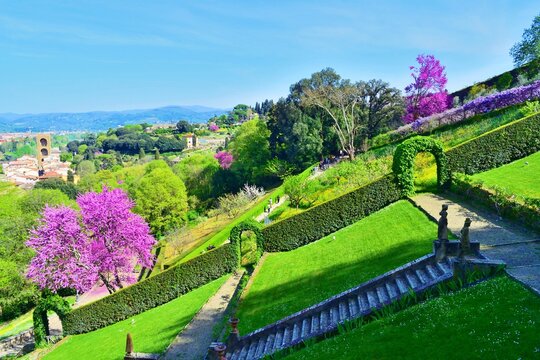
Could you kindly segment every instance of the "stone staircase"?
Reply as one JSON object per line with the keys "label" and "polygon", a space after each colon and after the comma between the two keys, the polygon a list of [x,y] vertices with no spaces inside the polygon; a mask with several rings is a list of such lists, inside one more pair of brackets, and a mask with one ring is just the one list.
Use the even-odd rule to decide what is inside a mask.
{"label": "stone staircase", "polygon": [[221,354],[219,359],[238,360],[247,360],[260,359],[281,350],[294,346],[312,338],[318,338],[323,335],[337,330],[339,325],[349,321],[371,315],[376,311],[412,293],[419,294],[457,276],[461,276],[472,268],[491,269],[495,266],[504,265],[500,262],[486,260],[479,252],[479,243],[471,243],[473,253],[465,258],[458,259],[459,241],[450,241],[446,246],[445,252],[449,254],[441,259],[437,253],[440,244],[434,244],[434,252],[411,262],[337,295],[244,336],[240,337],[234,324],[232,334],[224,350],[214,349],[216,353]]}

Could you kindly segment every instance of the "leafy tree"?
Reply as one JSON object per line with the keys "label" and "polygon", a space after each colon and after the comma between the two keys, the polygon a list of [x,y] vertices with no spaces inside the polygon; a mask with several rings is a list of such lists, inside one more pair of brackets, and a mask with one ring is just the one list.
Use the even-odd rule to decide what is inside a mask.
{"label": "leafy tree", "polygon": [[16,262],[9,260],[0,258],[0,298],[14,298],[23,291],[26,286],[26,282],[24,277],[22,276],[18,266]]}
{"label": "leafy tree", "polygon": [[361,124],[359,117],[362,110],[360,104],[363,90],[360,83],[353,83],[349,80],[343,79],[332,69],[327,68],[320,72],[312,74],[311,78],[306,81],[308,86],[305,86],[301,100],[305,106],[314,106],[324,110],[327,115],[333,120],[333,126],[340,143],[341,149],[346,152],[351,160],[354,159],[356,151],[356,140],[362,128],[366,124]]}
{"label": "leafy tree", "polygon": [[67,175],[67,182],[72,183],[74,183],[74,174],[72,170],[68,170]]}
{"label": "leafy tree", "polygon": [[180,120],[176,125],[176,129],[177,129],[179,133],[187,133],[192,131],[192,127],[190,123],[186,120]]}
{"label": "leafy tree", "polygon": [[34,189],[57,189],[61,191],[65,194],[71,199],[75,200],[79,192],[79,191],[76,185],[72,183],[65,182],[64,180],[56,178],[47,179],[39,181],[35,184]]}
{"label": "leafy tree", "polygon": [[36,216],[42,212],[46,206],[70,205],[72,202],[68,196],[60,190],[56,189],[44,189],[36,188],[32,190],[27,192],[19,201],[19,207],[25,211],[32,213]]}
{"label": "leafy tree", "polygon": [[156,148],[154,154],[154,158],[155,160],[159,160],[160,158],[160,152],[158,148]]}
{"label": "leafy tree", "polygon": [[411,75],[414,81],[405,88],[406,94],[406,113],[403,120],[407,123],[410,123],[419,118],[444,111],[450,106],[451,101],[445,88],[447,81],[445,69],[433,55],[418,55],[417,60],[419,67],[410,66],[412,71]]}
{"label": "leafy tree", "polygon": [[138,160],[142,160],[144,159],[146,155],[144,149],[142,148],[140,148],[138,158],[140,159]]}
{"label": "leafy tree", "polygon": [[81,178],[95,173],[96,172],[96,168],[94,162],[89,160],[83,160],[78,164],[77,168],[77,172]]}
{"label": "leafy tree", "polygon": [[270,133],[265,123],[260,120],[251,120],[246,122],[238,129],[229,145],[229,149],[235,160],[231,166],[231,170],[239,174],[244,183],[257,183],[264,174],[266,165],[270,157],[269,143],[268,139]]}
{"label": "leafy tree", "polygon": [[280,99],[268,114],[267,119],[267,124],[270,131],[269,143],[272,154],[280,160],[293,164],[299,169],[304,169],[320,159],[323,147],[322,130],[322,121],[318,118],[313,118],[304,112],[300,107],[290,100]]}
{"label": "leafy tree", "polygon": [[195,153],[190,156],[182,159],[173,168],[174,173],[177,174],[184,183],[186,187],[188,194],[196,196],[199,200],[206,200],[212,197],[213,191],[213,180],[214,175],[219,169],[219,164],[218,162],[211,153]]}
{"label": "leafy tree", "polygon": [[285,179],[284,184],[284,191],[289,197],[292,206],[299,207],[304,201],[308,201],[310,206],[314,201],[310,200],[310,195],[314,192],[313,183],[304,177],[300,175],[292,176]]}
{"label": "leafy tree", "polygon": [[510,53],[514,61],[515,66],[518,67],[526,64],[526,63],[540,59],[540,14],[533,19],[533,22],[530,28],[525,29],[522,36],[522,40],[517,43],[511,48]]}
{"label": "leafy tree", "polygon": [[187,197],[185,185],[179,177],[174,174],[170,168],[164,168],[160,167],[152,170],[143,177],[135,188],[134,193],[136,201],[136,212],[144,217],[149,224],[153,234],[157,236],[162,236],[180,226],[184,223],[187,210]]}

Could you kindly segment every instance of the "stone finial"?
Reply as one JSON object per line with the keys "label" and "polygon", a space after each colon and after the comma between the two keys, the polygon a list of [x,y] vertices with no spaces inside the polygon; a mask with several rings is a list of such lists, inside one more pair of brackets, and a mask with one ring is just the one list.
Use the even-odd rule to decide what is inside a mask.
{"label": "stone finial", "polygon": [[471,218],[466,218],[464,224],[463,228],[461,230],[460,243],[461,247],[460,252],[460,258],[464,257],[466,255],[471,253],[470,238],[470,226],[472,222]]}
{"label": "stone finial", "polygon": [[438,240],[443,241],[448,241],[448,221],[447,217],[448,213],[447,211],[448,209],[448,205],[443,203],[441,212],[438,214],[442,217],[438,220]]}
{"label": "stone finial", "polygon": [[240,337],[238,327],[239,319],[237,318],[229,318],[229,323],[231,327],[231,331],[227,340],[227,345],[231,348],[239,341]]}
{"label": "stone finial", "polygon": [[130,333],[127,334],[126,343],[126,353],[129,354],[133,353],[133,349],[134,349],[133,345],[133,341]]}
{"label": "stone finial", "polygon": [[227,347],[225,344],[221,343],[218,343],[214,348],[215,353],[218,360],[226,360],[226,356],[225,354]]}

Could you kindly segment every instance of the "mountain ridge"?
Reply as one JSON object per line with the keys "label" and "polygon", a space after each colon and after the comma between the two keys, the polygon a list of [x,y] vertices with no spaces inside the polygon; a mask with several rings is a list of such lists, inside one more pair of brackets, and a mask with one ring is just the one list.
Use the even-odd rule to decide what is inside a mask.
{"label": "mountain ridge", "polygon": [[220,115],[225,113],[229,110],[198,105],[178,106],[173,105],[148,109],[136,109],[112,111],[62,112],[17,114],[12,112],[0,113],[0,132],[53,131],[98,131],[124,125],[145,122],[153,124],[175,122],[182,120],[187,120],[192,123],[205,122],[214,115]]}

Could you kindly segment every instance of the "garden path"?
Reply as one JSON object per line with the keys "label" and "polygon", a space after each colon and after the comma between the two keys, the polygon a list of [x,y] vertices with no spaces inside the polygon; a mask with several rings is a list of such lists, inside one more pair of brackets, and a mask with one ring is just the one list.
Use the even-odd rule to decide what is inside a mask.
{"label": "garden path", "polygon": [[288,200],[288,195],[283,195],[280,197],[280,201],[277,203],[273,203],[271,207],[270,208],[270,212],[264,212],[260,214],[260,215],[256,217],[256,221],[259,222],[265,219],[265,217],[271,214],[276,208],[280,206],[287,200]]}
{"label": "garden path", "polygon": [[228,279],[217,292],[214,296],[212,296],[191,321],[177,336],[169,346],[163,355],[159,359],[168,360],[178,359],[185,360],[199,360],[205,358],[209,346],[213,340],[213,328],[221,319],[238,285],[243,274],[242,272],[237,272]]}
{"label": "garden path", "polygon": [[491,259],[496,259],[505,261],[507,265],[506,272],[511,276],[540,295],[540,238],[532,232],[514,223],[501,219],[497,216],[488,212],[469,205],[463,204],[460,200],[456,201],[432,194],[420,194],[411,199],[434,219],[439,219],[439,213],[443,204],[448,204],[448,228],[454,235],[458,236],[466,218],[470,218],[472,222],[470,230],[471,240],[480,242],[482,254]]}

